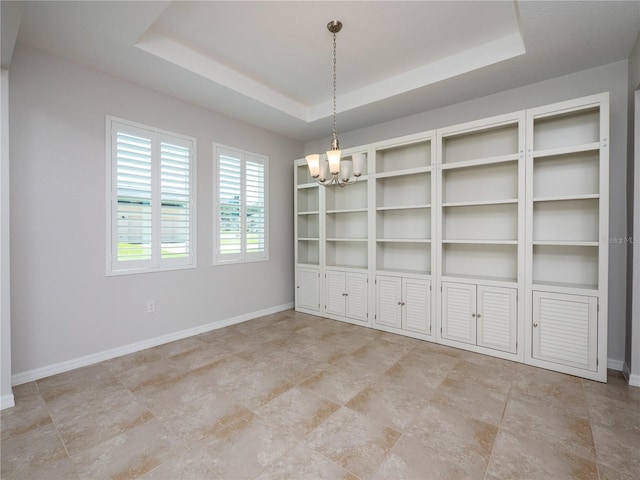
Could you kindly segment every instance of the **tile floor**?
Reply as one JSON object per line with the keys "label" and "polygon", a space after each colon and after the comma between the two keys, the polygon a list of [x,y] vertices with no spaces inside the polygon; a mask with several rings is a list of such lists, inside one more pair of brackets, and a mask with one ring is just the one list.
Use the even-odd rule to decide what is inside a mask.
{"label": "tile floor", "polygon": [[16,406],[1,412],[1,479],[287,479],[554,479],[584,479],[619,480],[640,478],[640,389],[628,386],[616,372],[611,372],[607,385],[370,329],[287,311],[15,387]]}

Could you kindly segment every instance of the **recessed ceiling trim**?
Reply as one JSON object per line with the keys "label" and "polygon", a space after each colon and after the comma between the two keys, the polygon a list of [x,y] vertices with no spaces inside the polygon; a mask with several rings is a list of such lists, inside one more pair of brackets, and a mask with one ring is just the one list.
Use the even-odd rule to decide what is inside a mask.
{"label": "recessed ceiling trim", "polygon": [[[381,101],[385,99],[408,92],[524,54],[526,51],[520,31],[450,56],[415,69],[366,86],[338,97],[338,111],[343,112]],[[332,102],[328,101],[316,105],[306,106],[188,47],[183,44],[152,30],[148,30],[135,45],[142,50],[282,112],[303,121],[310,123],[332,115]]]}
{"label": "recessed ceiling trim", "polygon": [[[463,74],[525,54],[526,50],[520,32],[516,32],[498,39],[447,57],[399,75],[394,76],[338,97],[338,112],[344,112],[370,104]],[[332,102],[328,101],[310,108],[309,121],[313,121],[330,116],[332,111]]]}
{"label": "recessed ceiling trim", "polygon": [[151,54],[235,91],[239,93],[299,119],[308,122],[308,108],[286,96],[182,44],[150,29],[140,39],[135,46]]}

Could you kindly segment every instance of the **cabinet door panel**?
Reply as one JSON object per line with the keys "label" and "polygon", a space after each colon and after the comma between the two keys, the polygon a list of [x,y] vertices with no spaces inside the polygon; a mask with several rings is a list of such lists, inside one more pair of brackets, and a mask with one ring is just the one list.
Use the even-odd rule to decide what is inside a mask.
{"label": "cabinet door panel", "polygon": [[477,291],[478,298],[477,313],[477,345],[508,352],[515,353],[516,349],[517,307],[516,290],[509,288],[478,286]]}
{"label": "cabinet door panel", "polygon": [[354,320],[367,321],[367,274],[346,273],[346,294],[347,292],[345,311],[346,316]]}
{"label": "cabinet door panel", "polygon": [[431,294],[429,281],[411,279],[403,279],[402,284],[403,298],[404,306],[403,329],[415,332],[429,334],[431,331],[431,320],[430,316],[431,304]]}
{"label": "cabinet door panel", "polygon": [[533,358],[575,367],[597,371],[597,298],[584,296],[548,293],[533,291]]}
{"label": "cabinet door panel", "polygon": [[462,284],[442,282],[442,338],[473,344],[476,344],[476,319],[475,315],[476,301],[476,285]]}
{"label": "cabinet door panel", "polygon": [[302,308],[310,310],[319,311],[320,307],[319,286],[319,270],[310,268],[298,268],[298,282],[296,290],[296,305],[298,308]]}
{"label": "cabinet door panel", "polygon": [[326,286],[325,291],[325,311],[330,314],[344,316],[346,302],[345,298],[346,289],[344,272],[336,272],[330,271],[325,273],[325,282]]}
{"label": "cabinet door panel", "polygon": [[401,327],[401,314],[402,310],[401,301],[401,279],[397,277],[379,276],[376,279],[376,316],[375,323],[382,325],[399,328]]}

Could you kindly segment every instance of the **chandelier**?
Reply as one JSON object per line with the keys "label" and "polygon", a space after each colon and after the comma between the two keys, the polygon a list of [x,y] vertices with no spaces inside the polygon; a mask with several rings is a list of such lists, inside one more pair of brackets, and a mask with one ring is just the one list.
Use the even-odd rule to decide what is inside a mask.
{"label": "chandelier", "polygon": [[[342,23],[336,19],[327,24],[327,29],[333,34],[333,125],[332,138],[330,148],[326,153],[326,159],[321,159],[319,154],[310,154],[305,157],[311,176],[320,184],[324,186],[336,185],[342,187],[355,183],[361,175],[365,157],[365,153],[357,153],[352,155],[350,160],[347,159],[341,160],[341,153],[336,131],[336,35],[342,28]],[[352,175],[356,179],[351,179]]]}

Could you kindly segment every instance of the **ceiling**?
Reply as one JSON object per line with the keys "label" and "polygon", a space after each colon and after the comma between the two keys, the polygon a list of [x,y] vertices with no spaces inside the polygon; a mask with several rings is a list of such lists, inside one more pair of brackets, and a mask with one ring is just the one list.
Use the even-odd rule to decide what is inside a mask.
{"label": "ceiling", "polygon": [[640,28],[640,1],[357,1],[298,1],[294,2],[258,1],[161,1],[13,2],[2,0],[2,65],[9,68],[14,44],[19,43],[66,58],[164,93],[302,141],[330,135],[332,106],[332,38],[325,25],[336,18],[345,25],[337,37],[338,132],[351,130],[628,58]]}

